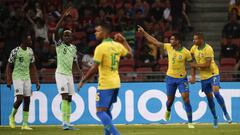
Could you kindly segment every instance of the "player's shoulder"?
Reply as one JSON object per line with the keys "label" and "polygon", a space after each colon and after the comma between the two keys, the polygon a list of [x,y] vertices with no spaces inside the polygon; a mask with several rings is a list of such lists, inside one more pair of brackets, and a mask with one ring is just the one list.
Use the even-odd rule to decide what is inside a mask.
{"label": "player's shoulder", "polygon": [[191,53],[190,52],[186,47],[183,47],[183,52],[187,53]]}
{"label": "player's shoulder", "polygon": [[212,46],[210,44],[206,43],[205,46],[206,49],[209,50],[213,50]]}
{"label": "player's shoulder", "polygon": [[197,45],[193,44],[190,50],[194,50],[197,49]]}
{"label": "player's shoulder", "polygon": [[77,49],[76,45],[72,44],[69,45],[74,49]]}

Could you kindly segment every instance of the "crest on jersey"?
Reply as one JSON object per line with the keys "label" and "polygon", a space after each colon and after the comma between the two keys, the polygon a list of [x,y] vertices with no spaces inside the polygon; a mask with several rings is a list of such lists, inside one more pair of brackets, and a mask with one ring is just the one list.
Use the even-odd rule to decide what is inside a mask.
{"label": "crest on jersey", "polygon": [[179,55],[178,58],[179,59],[181,60],[182,59],[182,55]]}
{"label": "crest on jersey", "polygon": [[64,91],[64,87],[61,87],[61,91]]}

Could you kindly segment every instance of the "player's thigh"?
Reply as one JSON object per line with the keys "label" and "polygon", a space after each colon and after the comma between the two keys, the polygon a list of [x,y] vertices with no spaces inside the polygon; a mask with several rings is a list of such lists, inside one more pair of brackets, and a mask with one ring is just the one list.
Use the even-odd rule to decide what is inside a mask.
{"label": "player's thigh", "polygon": [[177,83],[179,91],[181,93],[189,93],[189,86],[187,78],[181,78],[177,80],[179,81]]}
{"label": "player's thigh", "polygon": [[219,92],[220,86],[220,77],[218,74],[217,76],[213,76],[211,82],[213,92]]}
{"label": "player's thigh", "polygon": [[32,95],[32,89],[31,80],[25,80],[23,86],[23,95],[26,96],[27,96],[27,97]]}
{"label": "player's thigh", "polygon": [[23,95],[24,81],[22,80],[13,80],[14,94],[14,96],[21,95]]}
{"label": "player's thigh", "polygon": [[75,93],[74,85],[73,76],[68,76],[68,81],[67,85],[68,87],[67,86],[68,90],[69,95],[74,95]]}
{"label": "player's thigh", "polygon": [[211,80],[209,79],[205,80],[202,80],[201,83],[202,90],[205,94],[212,93],[212,89]]}
{"label": "player's thigh", "polygon": [[114,89],[114,90],[113,94],[110,105],[109,104],[109,109],[111,107],[113,103],[117,102],[118,92],[119,92],[119,88],[118,88]]}
{"label": "player's thigh", "polygon": [[167,76],[166,78],[166,82],[167,96],[175,96],[176,91],[177,87],[177,85],[175,81],[177,81],[175,79]]}
{"label": "player's thigh", "polygon": [[56,73],[55,76],[55,78],[57,86],[58,91],[60,94],[64,93],[68,93],[68,88],[67,83],[68,81],[66,76],[62,74]]}
{"label": "player's thigh", "polygon": [[99,108],[109,108],[109,107],[112,103],[112,102],[114,95],[114,90],[112,89],[110,90],[99,90],[97,91],[96,100],[96,107]]}

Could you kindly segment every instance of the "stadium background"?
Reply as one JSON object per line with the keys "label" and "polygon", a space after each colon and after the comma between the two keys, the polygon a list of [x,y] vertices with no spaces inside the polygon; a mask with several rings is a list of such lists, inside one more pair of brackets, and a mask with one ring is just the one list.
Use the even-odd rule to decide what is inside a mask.
{"label": "stadium background", "polygon": [[[123,87],[123,94],[130,88],[135,93],[141,95],[142,92],[151,89],[155,89],[159,91],[165,92],[165,84],[156,82],[164,82],[167,65],[167,61],[165,53],[146,42],[141,34],[136,31],[136,25],[142,25],[148,32],[153,34],[159,40],[165,42],[169,42],[169,36],[174,32],[180,32],[183,40],[183,45],[189,48],[192,44],[192,38],[193,32],[203,32],[205,35],[206,42],[210,42],[215,50],[215,57],[220,69],[221,80],[224,81],[223,86],[223,95],[225,99],[228,96],[236,96],[231,104],[227,108],[232,108],[231,112],[235,112],[233,116],[233,121],[238,123],[240,118],[236,103],[239,102],[239,97],[240,63],[239,58],[240,48],[240,27],[239,23],[240,5],[238,1],[230,0],[182,0],[124,0],[90,0],[86,1],[70,0],[50,0],[46,1],[28,0],[0,0],[0,47],[1,89],[1,124],[7,124],[6,119],[12,106],[13,96],[13,91],[7,91],[5,84],[5,68],[10,51],[14,48],[19,45],[21,32],[25,29],[30,29],[34,40],[32,47],[34,50],[41,83],[45,84],[40,92],[43,92],[48,100],[56,95],[56,89],[54,75],[56,64],[56,56],[51,36],[55,29],[57,22],[65,10],[69,7],[73,7],[68,17],[65,18],[62,27],[72,29],[74,38],[73,43],[78,47],[79,62],[84,72],[91,66],[91,59],[94,49],[98,43],[94,36],[94,28],[100,21],[110,21],[113,25],[114,31],[112,34],[119,32],[123,33],[126,37],[134,51],[134,59],[121,61],[119,69],[122,81],[126,82]],[[88,102],[88,88],[95,83],[87,85],[83,90],[83,95],[77,94],[83,97],[83,103]],[[152,99],[155,100],[148,103],[150,111],[157,112],[160,110],[150,110],[156,106],[162,107],[157,99]],[[192,99],[199,98],[198,92],[200,89],[199,83],[195,85],[191,89],[194,96]],[[173,114],[173,122],[185,122],[177,114]],[[124,114],[121,114],[119,120],[114,121],[117,123],[126,123]],[[47,124],[60,124],[60,121],[53,117]],[[74,73],[75,82],[79,81],[80,77],[75,68]],[[207,117],[198,122],[210,122],[210,115],[207,111]],[[140,118],[139,120],[132,123],[149,123],[151,122]],[[45,124],[36,119],[34,124]],[[200,100],[198,101],[193,101],[194,107],[197,108],[197,104]],[[95,119],[88,119],[91,121],[86,123],[96,123]],[[95,76],[90,82],[97,82]],[[52,112],[48,109],[49,116],[53,116]],[[121,101],[126,98],[122,95],[120,95]],[[76,124],[83,124],[81,119]],[[136,104],[138,97],[132,101]],[[137,85],[129,82],[139,82]],[[36,108],[36,114],[41,114]],[[22,117],[19,114],[19,123]],[[160,120],[154,122],[164,122]],[[32,19],[34,23],[30,23]],[[84,119],[84,115],[80,118]]]}

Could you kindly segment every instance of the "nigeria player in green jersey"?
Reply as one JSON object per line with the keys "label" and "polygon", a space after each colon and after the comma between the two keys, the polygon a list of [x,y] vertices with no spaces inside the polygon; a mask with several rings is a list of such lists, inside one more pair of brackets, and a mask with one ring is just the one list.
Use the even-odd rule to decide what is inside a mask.
{"label": "nigeria player in green jersey", "polygon": [[73,66],[75,66],[79,69],[80,69],[77,63],[77,50],[75,45],[71,44],[72,34],[73,33],[69,30],[65,30],[61,28],[60,27],[61,23],[65,16],[67,16],[69,9],[63,14],[63,15],[59,22],[58,23],[56,29],[56,33],[55,33],[57,40],[55,40],[55,35],[54,38],[53,38],[55,42],[56,47],[57,59],[57,67],[55,75],[56,82],[59,94],[61,94],[62,98],[61,108],[62,114],[62,125],[64,130],[72,130],[74,129],[72,125],[70,123],[71,107],[72,97],[75,93],[74,86],[73,76],[72,74]]}
{"label": "nigeria player in green jersey", "polygon": [[[31,46],[32,42],[31,35],[26,33],[22,34],[23,38],[22,37],[22,42],[19,46],[12,50],[9,58],[6,70],[7,78],[7,88],[8,86],[11,90],[11,84],[13,81],[14,91],[14,95],[16,96],[16,100],[14,103],[12,111],[9,117],[9,124],[11,128],[15,128],[15,123],[14,118],[17,111],[22,102],[24,103],[23,106],[23,121],[22,130],[32,130],[32,128],[28,126],[28,119],[29,111],[30,97],[32,94],[32,88],[31,84],[30,73],[34,74],[36,78],[36,89],[38,90],[40,89],[40,85],[39,81],[35,64],[35,60],[34,55],[32,49],[28,46]],[[11,76],[12,74],[12,78],[11,80]]]}

